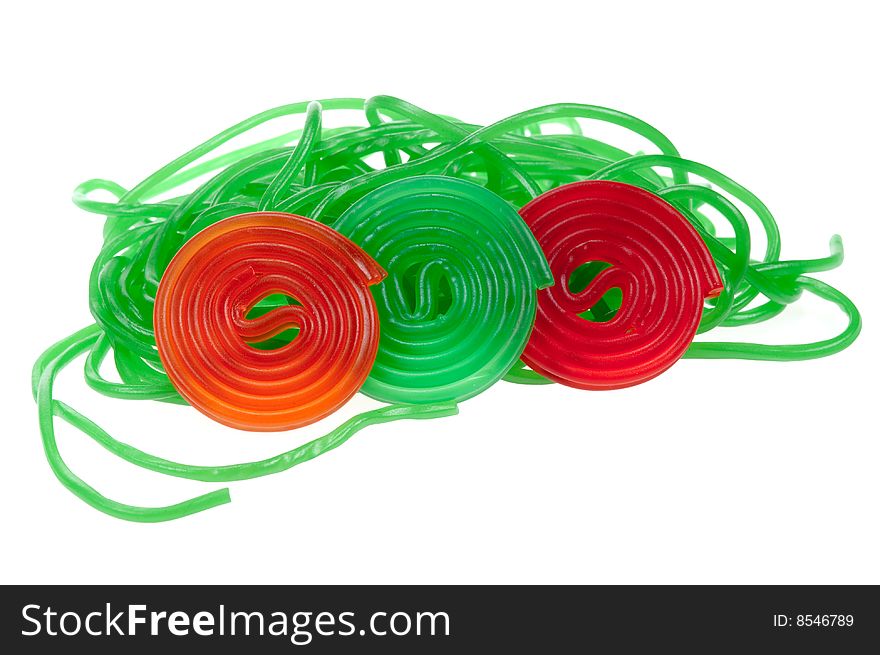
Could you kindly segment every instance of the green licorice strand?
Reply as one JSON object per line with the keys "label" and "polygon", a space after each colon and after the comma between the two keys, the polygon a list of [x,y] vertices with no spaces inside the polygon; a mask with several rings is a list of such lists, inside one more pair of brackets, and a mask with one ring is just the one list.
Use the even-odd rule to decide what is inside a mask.
{"label": "green licorice strand", "polygon": [[406,419],[424,420],[451,416],[459,413],[456,403],[435,404],[415,406],[391,405],[356,415],[330,432],[303,445],[264,460],[227,465],[207,466],[183,464],[152,455],[115,439],[99,426],[64,403],[58,402],[57,415],[89,436],[106,449],[128,462],[152,471],[176,477],[205,482],[231,482],[248,480],[285,471],[342,445],[358,432],[370,426]]}
{"label": "green licorice strand", "polygon": [[[747,276],[770,300],[760,305],[747,310],[742,310],[737,314],[726,318],[720,325],[728,327],[755,323],[775,317],[789,304],[799,298],[802,290],[796,283],[796,278],[805,273],[821,272],[834,269],[842,264],[844,255],[842,240],[839,235],[833,235],[829,243],[830,254],[826,257],[808,260],[799,260],[779,261],[766,263],[751,261]],[[787,293],[793,299],[787,302],[774,300],[781,293]],[[781,291],[775,292],[765,291],[769,285],[774,285],[777,290],[784,286],[793,291]]]}
{"label": "green licorice strand", "polygon": [[[85,378],[89,387],[105,396],[124,399],[159,400],[172,400],[181,398],[167,377],[163,383],[144,384],[132,383],[118,383],[107,380],[100,374],[100,368],[110,349],[110,342],[102,331],[88,353],[85,365]],[[145,376],[135,369],[129,368],[130,373],[123,377],[130,378],[136,376],[140,380],[144,380]]]}
{"label": "green licorice strand", "polygon": [[[234,163],[244,158],[264,151],[278,148],[298,140],[303,133],[303,129],[297,129],[275,137],[247,146],[235,150],[189,167],[167,178],[162,182],[155,185],[149,193],[149,197],[156,197],[198,178]],[[343,128],[323,128],[322,133],[322,139],[358,129],[354,127],[345,127]]]}
{"label": "green licorice strand", "polygon": [[[168,218],[175,210],[178,204],[173,202],[165,203],[123,205],[120,201],[128,192],[122,187],[113,181],[101,179],[92,179],[78,185],[74,191],[72,198],[75,205],[85,211],[102,215],[125,216],[129,218],[147,217]],[[117,197],[118,201],[114,203],[91,200],[88,195],[99,190],[106,191]],[[108,238],[111,233],[105,228],[104,239]],[[108,221],[107,226],[113,225]]]}
{"label": "green licorice strand", "polygon": [[847,317],[848,323],[845,329],[838,335],[829,339],[804,344],[780,345],[728,342],[693,342],[683,357],[696,359],[719,358],[730,358],[756,360],[789,361],[805,360],[828,356],[838,353],[853,343],[861,331],[861,320],[859,312],[850,299],[838,290],[823,282],[806,276],[799,276],[795,281],[801,288],[821,298],[837,305]]}
{"label": "green licorice strand", "polygon": [[[454,141],[468,138],[470,135],[467,129],[457,126],[453,123],[402,100],[387,96],[376,96],[367,100],[364,107],[367,118],[377,115],[380,110],[420,123],[435,131],[439,138],[451,137]],[[527,191],[533,196],[541,194],[541,188],[513,162],[506,157],[489,142],[477,142],[474,153],[485,157],[488,177],[487,186],[490,190],[497,191],[501,181],[501,174],[508,173]],[[492,178],[497,173],[497,183],[492,185]]]}
{"label": "green licorice strand", "polygon": [[511,368],[502,379],[506,381],[519,384],[534,385],[545,385],[554,384],[551,380],[530,369],[528,369],[522,360],[518,360]]}
{"label": "green licorice strand", "polygon": [[831,270],[841,265],[844,258],[843,242],[839,235],[833,235],[829,243],[830,253],[827,257],[813,259],[780,261],[755,264],[754,269],[759,272],[779,276],[797,276],[807,273],[821,272]]}
{"label": "green licorice strand", "polygon": [[768,301],[760,306],[740,311],[740,312],[725,319],[721,324],[722,327],[733,327],[760,323],[771,319],[782,313],[788,305]]}
{"label": "green licorice strand", "polygon": [[436,404],[413,407],[391,406],[365,412],[352,418],[327,434],[292,450],[260,461],[218,466],[198,466],[178,463],[151,455],[117,440],[92,421],[53,396],[55,377],[72,361],[96,345],[101,351],[107,347],[98,343],[103,335],[98,325],[92,325],[73,334],[48,348],[35,363],[32,374],[32,390],[38,409],[40,427],[46,456],[54,473],[64,486],[89,505],[111,516],[135,522],[158,522],[177,519],[230,502],[229,489],[220,489],[173,505],[161,507],[141,507],[120,503],[106,497],[83,481],[69,469],[58,450],[55,438],[54,419],[58,416],[121,458],[146,469],[182,478],[210,482],[228,482],[245,480],[281,472],[314,458],[341,445],[365,427],[403,419],[428,419],[454,415],[459,411],[455,403]]}
{"label": "green licorice strand", "polygon": [[311,102],[307,109],[303,133],[296,146],[291,153],[289,159],[267,188],[260,200],[257,209],[261,211],[274,208],[278,203],[283,192],[289,188],[295,177],[305,166],[308,158],[317,141],[320,140],[321,126],[321,107],[319,103]]}
{"label": "green licorice strand", "polygon": [[[125,196],[124,200],[131,202],[146,198],[160,184],[189,165],[195,162],[234,138],[262,124],[277,118],[298,114],[307,111],[311,101],[305,101],[282,106],[259,113],[223,131],[164,166],[141,182]],[[318,101],[322,107],[329,110],[335,109],[362,110],[364,100],[353,98],[323,99]]]}
{"label": "green licorice strand", "polygon": [[61,483],[79,498],[93,507],[111,516],[126,520],[140,522],[158,522],[177,519],[230,502],[228,489],[217,490],[177,504],[161,507],[141,507],[124,504],[105,497],[74,474],[65,463],[58,449],[55,436],[54,420],[58,406],[53,397],[54,378],[69,362],[88,350],[101,333],[97,325],[93,325],[71,335],[48,349],[35,363],[33,375],[33,392],[38,408],[39,422],[45,453],[53,472]]}

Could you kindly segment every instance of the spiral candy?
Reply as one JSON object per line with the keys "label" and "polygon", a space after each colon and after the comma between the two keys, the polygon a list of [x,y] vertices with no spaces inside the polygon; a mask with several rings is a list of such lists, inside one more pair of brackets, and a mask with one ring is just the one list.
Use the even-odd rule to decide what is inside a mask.
{"label": "spiral candy", "polygon": [[[290,214],[258,212],[225,219],[199,232],[177,253],[162,277],[156,298],[155,319],[156,342],[164,368],[176,389],[192,405],[216,420],[232,427],[254,430],[284,430],[304,426],[331,414],[357,392],[372,366],[378,343],[378,317],[368,286],[380,282],[386,273],[361,250],[325,225]],[[300,304],[278,307],[257,318],[247,319],[248,311],[271,294],[284,294]],[[264,341],[293,326],[299,331],[295,339],[282,347],[265,350],[252,347],[249,342]]]}
{"label": "spiral candy", "polygon": [[[52,472],[79,498],[111,516],[134,521],[174,520],[230,501],[225,488],[165,507],[141,507],[118,503],[90,486],[67,467],[55,440],[55,418],[61,418],[125,461],[158,473],[207,482],[231,482],[277,473],[329,452],[369,425],[404,419],[429,419],[455,414],[458,404],[502,379],[527,385],[557,382],[585,389],[610,389],[645,382],[683,358],[734,358],[792,361],[832,355],[853,344],[861,329],[860,313],[845,293],[812,276],[842,263],[843,243],[835,234],[826,257],[784,260],[775,216],[752,191],[705,164],[686,159],[663,133],[637,117],[609,108],[566,102],[529,109],[483,127],[388,96],[291,103],[247,118],[164,165],[131,188],[100,178],[79,185],[73,200],[83,210],[106,217],[104,240],[89,281],[89,305],[95,323],[55,343],[35,362],[32,384],[43,444]],[[224,424],[255,431],[298,427],[327,416],[358,391],[389,404],[357,415],[309,442],[264,460],[216,466],[174,462],[125,444],[53,395],[56,375],[78,356],[85,356],[85,380],[91,388],[109,397],[189,404]],[[848,323],[837,335],[809,343],[774,344],[707,340],[711,331],[773,320],[806,292],[838,306]],[[304,115],[302,127],[219,153],[220,147],[277,118]],[[587,130],[596,123],[610,124],[644,141],[647,152],[641,155],[595,138]],[[323,119],[339,110],[363,112],[363,124],[327,127]],[[92,197],[99,190],[115,198],[106,202]]]}
{"label": "spiral candy", "polygon": [[423,176],[390,183],[356,201],[334,224],[334,228],[360,245],[390,273],[387,281],[374,289],[382,328],[376,361],[362,392],[380,401],[409,403],[461,401],[476,395],[500,379],[518,359],[529,336],[535,315],[535,290],[553,282],[544,257],[536,241],[516,212],[496,195],[473,183],[440,176]]}
{"label": "spiral candy", "polygon": [[[530,368],[557,382],[584,389],[613,389],[641,383],[663,372],[683,355],[695,335],[702,314],[704,298],[718,296],[723,286],[711,256],[695,230],[677,210],[657,196],[636,187],[615,182],[589,181],[564,185],[539,196],[520,210],[547,256],[557,284],[540,294],[535,328],[522,357]],[[623,299],[614,316],[606,321],[585,320],[581,315],[589,311],[610,289],[617,287]],[[571,288],[572,275],[588,262],[607,262],[610,266],[598,272],[587,287],[575,293]]]}

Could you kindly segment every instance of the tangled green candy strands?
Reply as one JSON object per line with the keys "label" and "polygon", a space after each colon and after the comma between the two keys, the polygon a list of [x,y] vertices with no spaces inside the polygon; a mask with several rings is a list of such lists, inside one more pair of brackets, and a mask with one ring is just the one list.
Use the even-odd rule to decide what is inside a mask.
{"label": "tangled green candy strands", "polygon": [[[518,361],[534,321],[536,292],[554,282],[537,242],[516,212],[552,188],[589,179],[638,186],[673,206],[696,229],[718,269],[724,290],[706,301],[697,334],[771,320],[807,292],[839,306],[850,321],[840,335],[814,343],[777,345],[706,340],[704,335],[690,345],[684,357],[795,360],[831,355],[852,344],[860,329],[859,311],[843,293],[809,275],[840,265],[843,255],[840,237],[833,237],[829,257],[782,262],[780,236],[774,217],[755,195],[713,168],[684,159],[668,138],[647,123],[619,111],[582,104],[555,104],[522,112],[485,127],[432,113],[396,98],[380,96],[366,100],[345,98],[292,104],[263,112],[224,131],[154,172],[130,190],[110,180],[93,179],[77,187],[73,201],[85,211],[105,216],[104,243],[92,268],[88,298],[95,323],[52,346],[35,364],[33,386],[47,458],[59,479],[80,498],[106,513],[133,521],[171,520],[229,501],[225,488],[166,508],[131,507],[108,499],[79,479],[65,464],[55,444],[54,419],[60,417],[130,463],[169,475],[212,482],[240,480],[281,471],[336,447],[367,425],[406,418],[431,418],[456,413],[456,403],[482,391],[500,378],[532,385],[549,381]],[[373,257],[389,276],[371,289],[380,318],[379,351],[362,391],[374,398],[394,404],[355,417],[323,437],[269,460],[209,468],[172,462],[125,445],[52,395],[55,377],[72,359],[85,354],[85,381],[97,392],[116,398],[185,403],[165,372],[154,334],[154,309],[165,270],[194,235],[226,219],[256,212],[305,216],[335,229]],[[276,119],[304,114],[304,127],[224,152],[224,144]],[[634,154],[584,132],[597,123],[609,123],[645,139],[652,154]],[[271,292],[250,307],[244,324],[277,311],[290,313],[297,300]],[[582,316],[593,321],[610,320],[628,301],[611,291]],[[299,328],[293,324],[267,334],[253,348],[270,350],[295,346]],[[361,125],[326,127],[335,111],[361,111],[365,119]],[[587,289],[603,272],[582,266],[569,283]],[[761,231],[768,246],[762,254],[752,253],[753,229]],[[103,377],[101,368],[110,355],[118,380]],[[97,190],[114,196],[114,202],[95,200]],[[716,236],[729,227],[733,237]]]}

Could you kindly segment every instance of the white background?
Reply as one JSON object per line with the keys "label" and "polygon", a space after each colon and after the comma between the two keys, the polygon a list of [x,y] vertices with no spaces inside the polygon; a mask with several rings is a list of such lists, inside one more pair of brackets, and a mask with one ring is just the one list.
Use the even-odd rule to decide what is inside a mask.
{"label": "white background", "polygon": [[[877,19],[869,3],[591,3],[365,2],[245,3],[15,3],[5,10],[2,47],[3,314],[1,582],[553,583],[880,583],[880,483],[877,421],[878,309],[877,275]],[[717,167],[758,193],[782,226],[784,258],[823,256],[832,233],[843,234],[847,258],[843,268],[821,276],[849,294],[863,312],[865,330],[853,348],[830,359],[794,364],[685,360],[651,383],[623,391],[591,393],[556,386],[537,388],[500,384],[463,405],[457,418],[373,427],[327,455],[278,476],[232,485],[233,504],[159,526],[125,523],[92,510],[57,484],[44,459],[28,383],[30,367],[42,349],[90,321],[86,300],[88,271],[100,245],[101,219],[71,205],[72,187],[90,177],[108,177],[129,187],[170,159],[235,121],[269,107],[308,98],[394,94],[432,110],[483,123],[550,101],[584,102],[615,107],[646,119],[668,134],[685,155]],[[111,400],[88,391],[78,361],[59,378],[57,394],[124,440],[166,457],[203,464],[257,459],[304,442],[373,403],[359,397],[339,414],[301,431],[264,436],[224,429],[190,408]],[[59,426],[59,445],[75,472],[119,501],[152,505],[182,500],[211,487],[139,470],[103,451],[81,434]],[[745,335],[770,341],[824,338],[843,327],[838,311],[807,300],[775,322]]]}

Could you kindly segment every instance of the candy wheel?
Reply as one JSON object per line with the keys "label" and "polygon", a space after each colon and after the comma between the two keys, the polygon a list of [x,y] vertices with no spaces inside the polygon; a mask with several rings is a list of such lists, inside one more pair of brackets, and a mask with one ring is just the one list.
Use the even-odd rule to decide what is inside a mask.
{"label": "candy wheel", "polygon": [[341,216],[334,227],[370,253],[388,272],[388,279],[373,289],[382,326],[376,362],[362,390],[370,396],[387,402],[414,403],[460,401],[474,396],[501,378],[519,358],[529,336],[536,309],[536,289],[551,283],[549,268],[536,242],[516,211],[491,191],[469,182],[442,176],[422,176],[391,183],[364,196]]}
{"label": "candy wheel", "polygon": [[[380,332],[375,305],[368,287],[384,278],[384,271],[358,247],[323,224],[291,214],[261,212],[230,217],[201,231],[178,251],[161,279],[156,298],[154,324],[160,358],[173,385],[190,404],[217,421],[236,428],[265,431],[296,428],[321,419],[337,409],[359,390],[374,361]],[[255,318],[248,313],[262,300],[280,293],[294,301]],[[276,348],[262,348],[258,345],[290,329],[298,332],[293,340]]]}
{"label": "candy wheel", "polygon": [[[537,197],[520,211],[547,256],[556,284],[540,292],[534,330],[522,356],[525,364],[553,381],[582,389],[611,389],[635,385],[657,376],[676,362],[684,353],[697,331],[705,298],[718,295],[722,289],[721,278],[703,241],[679,211],[652,193],[630,185],[604,181],[586,181],[561,186]],[[596,309],[610,291],[614,306]]]}

